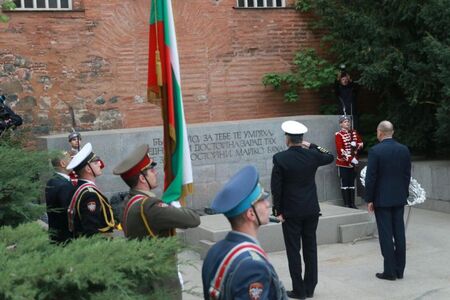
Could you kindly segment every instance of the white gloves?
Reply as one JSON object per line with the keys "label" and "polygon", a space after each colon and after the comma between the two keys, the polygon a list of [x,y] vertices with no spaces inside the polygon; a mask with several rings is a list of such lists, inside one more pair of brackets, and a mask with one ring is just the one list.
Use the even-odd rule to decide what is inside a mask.
{"label": "white gloves", "polygon": [[177,208],[181,208],[181,205],[179,201],[173,201],[169,204],[172,206]]}
{"label": "white gloves", "polygon": [[352,147],[356,147],[356,143],[357,142],[353,141],[350,143]]}
{"label": "white gloves", "polygon": [[355,158],[353,158],[351,162],[352,164],[356,165],[360,162]]}

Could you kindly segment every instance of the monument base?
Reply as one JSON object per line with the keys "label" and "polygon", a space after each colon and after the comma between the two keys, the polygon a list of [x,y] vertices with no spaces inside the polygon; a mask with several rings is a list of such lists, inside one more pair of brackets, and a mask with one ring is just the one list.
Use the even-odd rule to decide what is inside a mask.
{"label": "monument base", "polygon": [[[325,244],[350,242],[359,238],[373,235],[376,229],[376,225],[374,219],[366,210],[346,208],[325,203],[320,203],[322,215],[319,219],[319,223],[317,231],[317,240],[318,244]],[[180,235],[188,245],[192,245],[195,250],[199,252],[202,259],[203,259],[210,247],[220,240],[224,238],[231,229],[230,225],[226,218],[221,215],[210,215],[201,217],[201,223],[199,227],[180,231]],[[273,252],[285,250],[285,246],[282,231],[281,223],[270,223],[261,227],[258,234],[258,239],[261,245],[266,252]]]}

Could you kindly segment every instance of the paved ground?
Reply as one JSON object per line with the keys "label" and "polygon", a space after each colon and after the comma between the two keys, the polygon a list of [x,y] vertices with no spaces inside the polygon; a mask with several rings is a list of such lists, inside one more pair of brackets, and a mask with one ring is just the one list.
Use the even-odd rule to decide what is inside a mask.
{"label": "paved ground", "polygon": [[[421,299],[445,300],[450,299],[450,214],[412,208],[407,231],[407,261],[404,279],[391,282],[375,278],[375,273],[382,271],[382,260],[377,239],[362,240],[355,243],[322,245],[318,247],[319,263],[319,282],[316,288],[314,299]],[[183,294],[183,299],[188,300],[202,299],[201,270],[202,262],[197,254],[191,251],[186,251],[179,257],[190,264],[182,267],[186,290]],[[271,260],[287,289],[291,289],[291,285],[285,252],[274,252],[269,254]]]}

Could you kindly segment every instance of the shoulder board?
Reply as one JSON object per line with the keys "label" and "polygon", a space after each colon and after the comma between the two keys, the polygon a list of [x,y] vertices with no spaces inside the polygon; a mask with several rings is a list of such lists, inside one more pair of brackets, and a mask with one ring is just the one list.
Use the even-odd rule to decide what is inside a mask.
{"label": "shoulder board", "polygon": [[322,153],[330,154],[330,152],[325,148],[318,146],[317,149]]}

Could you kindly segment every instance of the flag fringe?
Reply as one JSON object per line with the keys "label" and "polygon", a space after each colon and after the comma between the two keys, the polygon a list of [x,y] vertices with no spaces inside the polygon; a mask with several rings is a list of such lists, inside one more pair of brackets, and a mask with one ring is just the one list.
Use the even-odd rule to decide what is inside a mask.
{"label": "flag fringe", "polygon": [[194,188],[193,183],[187,183],[189,184],[184,184],[182,187],[182,191],[181,196],[179,200],[181,205],[185,207],[186,205],[186,197],[189,195],[193,194],[194,190]]}

